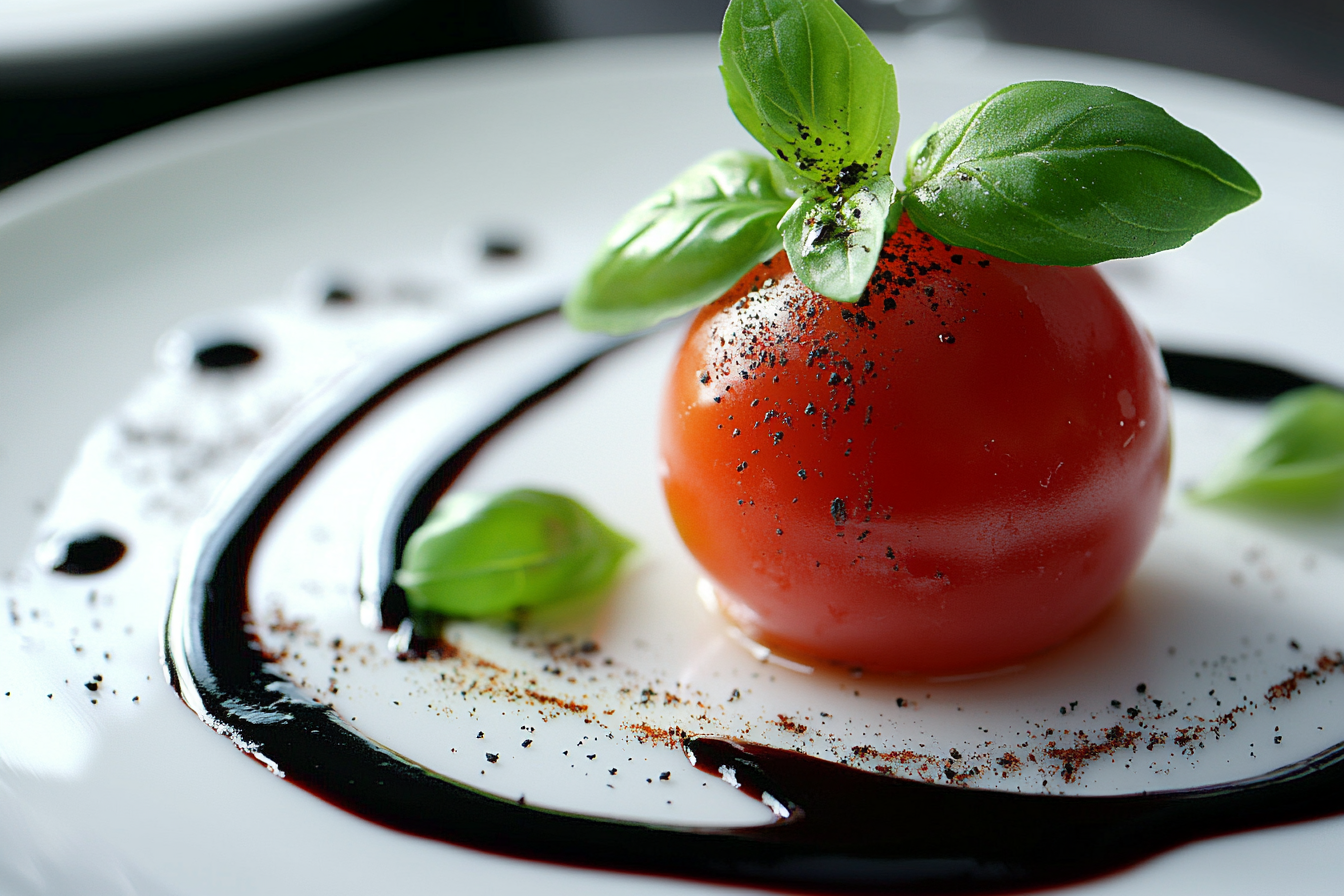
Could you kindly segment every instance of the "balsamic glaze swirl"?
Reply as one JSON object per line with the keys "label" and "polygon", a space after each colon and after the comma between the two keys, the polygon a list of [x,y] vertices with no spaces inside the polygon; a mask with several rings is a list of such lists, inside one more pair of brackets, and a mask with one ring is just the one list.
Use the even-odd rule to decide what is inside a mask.
{"label": "balsamic glaze swirl", "polygon": [[[450,336],[398,365],[368,372],[364,387],[312,410],[297,437],[255,462],[188,536],[165,632],[164,661],[175,689],[204,721],[277,774],[348,812],[401,831],[501,854],[581,866],[819,891],[870,890],[966,891],[1040,886],[1103,873],[1199,838],[1344,812],[1344,743],[1262,777],[1212,787],[1107,797],[1033,795],[963,788],[890,778],[780,749],[711,737],[689,738],[685,747],[697,767],[713,772],[732,771],[743,790],[776,806],[780,821],[760,827],[720,829],[667,826],[594,818],[523,805],[442,776],[368,738],[328,707],[305,696],[256,649],[245,629],[248,568],[266,524],[325,453],[384,399],[470,347],[538,316],[532,316]],[[402,614],[389,590],[392,567],[406,538],[485,441],[531,406],[561,388],[595,358],[619,343],[575,334],[574,363],[566,370],[539,371],[535,383],[485,429],[449,448],[446,459],[408,477],[365,555],[364,597],[380,600],[384,624],[394,627]],[[1310,380],[1277,368],[1181,352],[1166,352],[1173,386],[1259,400]]]}

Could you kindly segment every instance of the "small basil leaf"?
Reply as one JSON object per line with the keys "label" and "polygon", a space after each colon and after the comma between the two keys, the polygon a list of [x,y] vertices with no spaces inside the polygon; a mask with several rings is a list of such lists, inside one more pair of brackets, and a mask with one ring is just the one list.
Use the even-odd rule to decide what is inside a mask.
{"label": "small basil leaf", "polygon": [[835,196],[827,190],[815,188],[799,197],[780,222],[779,227],[793,271],[805,285],[824,296],[843,302],[853,302],[861,297],[876,266],[884,239],[886,221],[895,186],[889,177],[881,177]]}
{"label": "small basil leaf", "polygon": [[736,151],[716,153],[682,173],[668,186],[633,209],[616,225],[565,302],[565,315],[579,329],[628,334],[716,299],[756,264],[777,252],[781,244],[774,226],[793,200],[784,190],[783,179],[769,158]]}
{"label": "small basil leaf", "polygon": [[405,590],[413,616],[435,615],[472,618],[491,616],[603,590],[611,583],[622,558],[634,547],[633,542],[613,531],[577,502],[564,496],[521,488],[492,496],[473,493],[451,493],[408,540],[395,581]]}
{"label": "small basil leaf", "polygon": [[723,77],[731,109],[746,129],[773,155],[791,164],[809,180],[828,185],[852,186],[867,178],[887,175],[899,122],[895,73],[857,24],[831,0],[732,0],[725,14],[720,44]]}
{"label": "small basil leaf", "polygon": [[978,249],[1008,260],[1040,264],[1087,265],[1114,258],[1140,256],[1180,246],[1223,216],[1255,201],[1261,195],[1258,185],[1238,163],[1205,136],[1177,122],[1157,106],[1115,89],[1043,80],[1012,85],[954,116],[911,149],[904,207],[917,227],[950,244]]}
{"label": "small basil leaf", "polygon": [[1212,478],[1190,494],[1196,500],[1206,502],[1230,502],[1284,508],[1325,509],[1344,500],[1344,393],[1322,386],[1311,386],[1286,393],[1272,401],[1262,422],[1240,442]]}

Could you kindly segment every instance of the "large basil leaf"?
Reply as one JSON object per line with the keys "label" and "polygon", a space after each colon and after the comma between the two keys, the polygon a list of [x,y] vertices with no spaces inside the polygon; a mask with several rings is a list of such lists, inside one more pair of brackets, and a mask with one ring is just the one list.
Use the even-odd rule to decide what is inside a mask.
{"label": "large basil leaf", "polygon": [[1202,134],[1177,122],[1159,107],[1113,88],[1041,80],[1013,85],[958,113],[913,147],[908,158],[905,209],[917,226],[949,244],[974,248],[1008,260],[1041,264],[1086,265],[1114,258],[1140,256],[1180,246],[1220,218],[1259,199],[1260,188],[1244,168]]}
{"label": "large basil leaf", "polygon": [[733,0],[725,14],[721,39],[722,73],[731,109],[745,128],[768,150],[817,183],[843,187],[888,174],[899,121],[895,72],[853,20],[831,0]]}
{"label": "large basil leaf", "polygon": [[1262,422],[1232,449],[1231,455],[1213,475],[1191,494],[1197,501],[1226,502],[1284,508],[1323,509],[1338,506],[1344,499],[1344,393],[1322,386],[1312,386],[1288,392],[1272,401]]}
{"label": "large basil leaf", "polygon": [[775,226],[792,201],[769,158],[736,151],[718,152],[687,170],[662,190],[630,211],[607,237],[593,261],[565,302],[565,315],[577,328],[617,333],[632,332],[704,304],[718,297],[756,264],[780,250],[780,238]]}
{"label": "large basil leaf", "polygon": [[794,272],[805,285],[824,296],[844,302],[854,302],[862,296],[879,258],[888,210],[894,193],[894,185],[890,177],[880,177],[836,196],[826,189],[816,188],[800,196],[781,221],[779,227]]}
{"label": "large basil leaf", "polygon": [[634,547],[633,543],[608,527],[582,505],[564,496],[527,489],[519,489],[492,496],[475,493],[451,493],[409,538],[395,581],[405,590],[413,614],[472,618],[497,615],[567,597],[594,593],[609,586],[623,557]]}

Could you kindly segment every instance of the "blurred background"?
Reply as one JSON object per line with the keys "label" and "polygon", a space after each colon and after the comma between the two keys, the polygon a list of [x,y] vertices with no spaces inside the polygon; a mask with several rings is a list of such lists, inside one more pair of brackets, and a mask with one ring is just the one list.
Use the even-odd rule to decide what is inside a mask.
{"label": "blurred background", "polygon": [[[8,185],[67,158],[139,130],[225,102],[327,76],[425,58],[528,43],[636,34],[717,31],[726,0],[0,0],[0,186]],[[952,34],[1087,51],[1159,63],[1234,78],[1344,106],[1344,0],[977,0],[840,0],[865,28],[890,31],[937,30]]]}

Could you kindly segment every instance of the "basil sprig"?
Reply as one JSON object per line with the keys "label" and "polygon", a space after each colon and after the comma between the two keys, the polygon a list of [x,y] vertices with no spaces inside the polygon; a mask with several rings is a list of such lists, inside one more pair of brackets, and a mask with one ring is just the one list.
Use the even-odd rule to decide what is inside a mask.
{"label": "basil sprig", "polygon": [[895,73],[857,24],[834,3],[811,0],[734,0],[725,13],[721,38],[722,74],[730,107],[741,124],[770,152],[788,166],[802,192],[778,226],[796,275],[814,291],[842,301],[856,301],[862,294],[878,260],[884,222],[895,191],[888,174],[899,121]]}
{"label": "basil sprig", "polygon": [[1058,81],[1017,83],[958,113],[915,145],[908,154],[905,209],[917,227],[952,245],[974,248],[1007,260],[1040,264],[1084,266],[1115,258],[1142,256],[1182,245],[1222,217],[1259,199],[1260,189],[1244,168],[1205,136],[1179,123],[1158,106],[1115,89]]}
{"label": "basil sprig", "polygon": [[932,128],[908,155],[905,190],[896,190],[889,172],[899,118],[894,72],[857,25],[831,0],[731,0],[720,40],[723,78],[732,112],[770,154],[770,160],[741,153],[719,154],[690,169],[669,187],[631,212],[608,238],[565,306],[572,322],[584,328],[628,333],[713,300],[782,244],[800,281],[825,297],[858,301],[879,259],[881,242],[906,212],[920,229],[951,245],[969,247],[1012,261],[1039,264],[1082,265],[1176,248],[1223,216],[1255,201],[1261,193],[1254,179],[1225,152],[1151,103],[1110,88],[1051,81],[1014,84]]}
{"label": "basil sprig", "polygon": [[764,157],[736,151],[718,152],[682,173],[672,183],[630,211],[611,232],[565,303],[565,314],[577,328],[617,333],[634,332],[714,300],[759,262],[779,251],[780,241],[775,225],[792,202],[777,167]]}
{"label": "basil sprig", "polygon": [[409,538],[395,581],[405,590],[413,617],[437,616],[474,618],[495,616],[565,598],[596,593],[610,586],[622,559],[635,544],[611,529],[576,501],[564,496],[528,489],[516,489],[499,494],[451,493]]}
{"label": "basil sprig", "polygon": [[1196,501],[1240,504],[1285,509],[1326,510],[1344,503],[1344,393],[1324,386],[1312,386],[1291,391],[1273,400],[1260,424],[1232,449],[1229,457],[1209,479],[1190,494]]}

